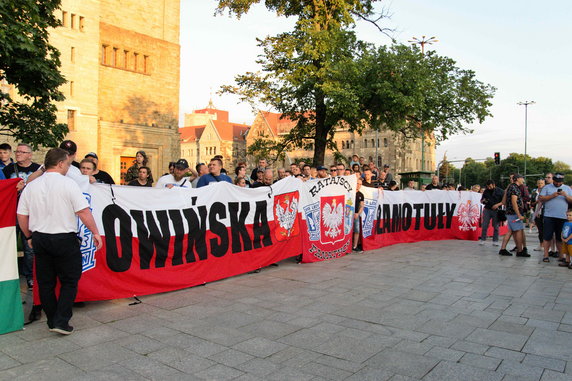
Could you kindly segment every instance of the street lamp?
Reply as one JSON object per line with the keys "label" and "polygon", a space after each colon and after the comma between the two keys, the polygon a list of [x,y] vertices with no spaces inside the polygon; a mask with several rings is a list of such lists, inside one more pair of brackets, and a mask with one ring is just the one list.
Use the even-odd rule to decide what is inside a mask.
{"label": "street lamp", "polygon": [[[439,42],[438,41],[435,36],[434,36],[427,38],[424,34],[420,39],[416,37],[412,37],[412,39],[407,41],[412,44],[416,44],[421,46],[422,55],[424,55],[424,50],[425,45],[430,45],[434,43]],[[421,151],[422,157],[421,170],[425,172],[425,135],[422,130],[422,138],[421,145],[422,143]]]}
{"label": "street lamp", "polygon": [[422,54],[424,54],[424,46],[426,45],[430,45],[438,41],[435,36],[434,36],[427,38],[423,35],[420,39],[416,37],[412,37],[412,39],[407,41],[410,42],[408,43],[420,45],[421,47]]}
{"label": "street lamp", "polygon": [[517,104],[523,106],[525,106],[525,137],[524,158],[524,175],[523,173],[526,183],[527,163],[527,110],[529,105],[532,105],[536,103],[535,101],[526,101],[522,102],[518,102]]}

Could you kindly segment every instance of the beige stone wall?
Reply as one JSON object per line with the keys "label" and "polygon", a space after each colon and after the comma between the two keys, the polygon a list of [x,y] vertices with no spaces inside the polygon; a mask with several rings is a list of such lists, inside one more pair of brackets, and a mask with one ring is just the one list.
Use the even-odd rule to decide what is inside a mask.
{"label": "beige stone wall", "polygon": [[122,120],[126,123],[155,125],[166,124],[153,114],[157,112],[169,116],[176,122],[178,113],[180,49],[179,45],[161,40],[133,31],[120,28],[116,26],[100,22],[100,47],[99,55],[100,59],[99,86],[99,115],[102,120],[117,122]]}
{"label": "beige stone wall", "polygon": [[73,120],[68,138],[74,140],[80,148],[80,154],[98,150],[98,99],[99,77],[98,51],[99,41],[99,15],[100,5],[98,0],[63,0],[61,10],[56,11],[56,15],[62,20],[63,26],[50,31],[50,42],[60,51],[61,69],[62,73],[68,81],[61,89],[66,97],[64,101],[57,104],[58,108],[57,118],[59,123],[68,123],[68,117]]}
{"label": "beige stone wall", "polygon": [[156,39],[167,41],[179,45],[180,6],[180,0],[100,0],[101,6],[101,21],[105,23],[113,25],[126,30],[138,31]]}

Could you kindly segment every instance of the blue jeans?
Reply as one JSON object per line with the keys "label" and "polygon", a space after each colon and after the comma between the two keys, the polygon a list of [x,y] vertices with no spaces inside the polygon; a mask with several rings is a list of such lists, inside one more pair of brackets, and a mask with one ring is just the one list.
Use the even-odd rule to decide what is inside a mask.
{"label": "blue jeans", "polygon": [[492,219],[493,226],[493,242],[498,242],[499,234],[499,224],[497,210],[483,209],[482,233],[480,238],[482,241],[486,241],[489,224]]}

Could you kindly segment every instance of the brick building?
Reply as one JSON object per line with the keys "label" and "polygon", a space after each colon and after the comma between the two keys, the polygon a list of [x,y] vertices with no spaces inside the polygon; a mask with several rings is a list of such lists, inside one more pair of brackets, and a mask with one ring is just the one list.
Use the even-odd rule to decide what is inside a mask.
{"label": "brick building", "polygon": [[181,157],[185,158],[189,161],[189,165],[193,167],[198,163],[208,163],[211,158],[216,155],[222,155],[224,166],[229,172],[233,171],[238,162],[246,160],[246,147],[245,136],[250,126],[243,124],[234,123],[229,121],[229,112],[216,109],[211,101],[205,109],[196,110],[191,114],[185,114],[184,125],[186,126],[179,129],[181,140]]}
{"label": "brick building", "polygon": [[[394,173],[418,171],[422,170],[422,139],[404,142],[399,136],[392,132],[386,131],[377,132],[367,128],[361,136],[344,128],[337,128],[335,134],[335,141],[339,151],[349,162],[353,154],[363,156],[367,162],[372,161],[379,167],[389,163]],[[246,145],[247,149],[256,139],[277,139],[286,134],[295,125],[289,118],[281,118],[281,114],[269,112],[259,111],[246,137]],[[301,158],[313,158],[313,151],[297,149],[291,152],[287,152],[284,160],[274,164],[275,167],[287,166]],[[424,170],[435,171],[435,144],[434,139],[428,138],[425,142],[425,150],[424,155],[425,161]],[[330,150],[326,150],[325,164],[330,166],[334,161],[334,153]],[[250,157],[248,162],[249,166],[255,166],[257,157]],[[377,146],[377,158],[376,154],[376,144]]]}
{"label": "brick building", "polygon": [[[55,12],[62,22],[62,26],[50,31],[50,41],[61,53],[61,71],[68,81],[62,88],[66,100],[58,104],[58,122],[67,123],[70,131],[67,137],[77,142],[80,156],[91,151],[98,152],[101,168],[109,172],[116,182],[120,181],[121,174],[132,162],[137,150],[143,149],[150,158],[150,168],[157,174],[165,172],[169,162],[177,158],[180,150],[178,128],[180,48],[179,43],[179,0],[62,0],[61,9]],[[42,159],[39,152],[35,160]]]}

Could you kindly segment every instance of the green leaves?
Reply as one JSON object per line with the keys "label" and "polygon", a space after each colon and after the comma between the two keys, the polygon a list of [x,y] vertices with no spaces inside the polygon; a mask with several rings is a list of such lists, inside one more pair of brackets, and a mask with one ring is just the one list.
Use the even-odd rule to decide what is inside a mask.
{"label": "green leaves", "polygon": [[58,27],[60,23],[53,13],[60,7],[60,0],[3,0],[0,4],[0,23],[3,27],[0,31],[0,79],[14,86],[23,101],[14,100],[7,94],[3,94],[0,106],[0,135],[12,136],[17,140],[27,142],[36,147],[39,145],[54,146],[66,135],[68,129],[65,125],[56,123],[56,106],[52,103],[65,99],[59,88],[66,81],[59,71],[60,63],[58,50],[48,43],[48,29]]}
{"label": "green leaves", "polygon": [[[367,125],[374,129],[385,129],[401,133],[406,138],[417,138],[423,135],[433,135],[439,141],[459,132],[471,132],[466,126],[476,121],[481,122],[488,116],[495,88],[477,80],[473,71],[459,69],[451,58],[438,56],[433,51],[423,56],[418,48],[402,45],[379,48],[358,40],[353,30],[355,19],[371,21],[369,17],[373,16],[373,1],[361,0],[305,0],[299,1],[265,0],[266,7],[280,15],[298,17],[293,31],[258,40],[263,52],[257,61],[262,71],[236,76],[236,86],[223,86],[222,91],[239,95],[241,101],[249,102],[255,109],[270,108],[284,114],[297,123],[296,127],[278,144],[282,147],[302,147],[308,143],[308,137],[312,136],[315,144],[314,165],[323,164],[326,147],[335,149],[333,142],[336,126],[360,133]],[[226,11],[239,17],[260,1],[253,0],[220,0],[217,12]]]}

